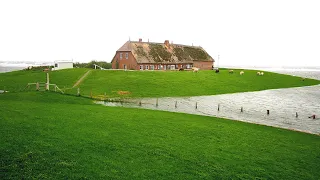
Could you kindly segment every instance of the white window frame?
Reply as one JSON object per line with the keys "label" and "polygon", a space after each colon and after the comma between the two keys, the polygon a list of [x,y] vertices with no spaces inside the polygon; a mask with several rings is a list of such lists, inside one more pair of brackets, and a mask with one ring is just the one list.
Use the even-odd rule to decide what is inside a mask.
{"label": "white window frame", "polygon": [[166,70],[166,65],[163,65],[163,70]]}
{"label": "white window frame", "polygon": [[128,53],[125,53],[125,58],[128,59]]}
{"label": "white window frame", "polygon": [[154,70],[154,65],[150,65],[150,70]]}
{"label": "white window frame", "polygon": [[140,65],[140,70],[143,70],[143,65]]}
{"label": "white window frame", "polygon": [[148,70],[149,70],[149,66],[147,65],[145,65],[145,69]]}
{"label": "white window frame", "polygon": [[124,58],[123,57],[123,55],[122,57],[123,53],[120,53],[120,59]]}

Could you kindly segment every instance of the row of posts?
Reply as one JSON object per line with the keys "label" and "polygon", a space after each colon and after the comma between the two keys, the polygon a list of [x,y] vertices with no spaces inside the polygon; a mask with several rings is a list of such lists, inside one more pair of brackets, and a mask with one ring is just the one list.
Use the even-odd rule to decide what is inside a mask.
{"label": "row of posts", "polygon": [[[316,115],[313,115],[311,116],[308,117],[314,119],[316,118]],[[156,100],[156,107],[158,107],[158,97]],[[198,104],[196,101],[195,108],[196,109],[198,109]],[[220,111],[220,104],[218,104],[217,110]],[[175,103],[175,108],[176,108],[178,107],[177,103],[178,104],[176,100]],[[242,108],[241,106],[240,111],[242,114],[244,110],[243,111],[243,107]],[[267,115],[270,115],[270,110],[267,110]],[[298,119],[298,115],[299,116],[297,112],[295,114],[296,119],[297,117]],[[139,105],[140,106],[142,106],[142,102],[140,100]]]}
{"label": "row of posts", "polygon": [[[77,91],[77,96],[80,96],[80,88],[78,88]],[[158,97],[156,100],[156,106],[157,108],[159,104],[158,103]],[[176,100],[175,102],[175,108],[179,107],[178,106],[178,104]],[[316,117],[317,116],[313,115],[308,118],[310,118],[315,119]],[[198,104],[196,101],[195,108],[196,109],[198,109]],[[220,104],[218,104],[217,110],[220,111]],[[244,110],[243,111],[243,107],[242,108],[241,106],[240,111],[242,114]],[[270,110],[267,110],[267,115],[269,115],[270,114]],[[298,114],[296,111],[295,117],[298,118]],[[142,106],[142,102],[140,100],[139,105],[140,106]],[[90,97],[92,98],[92,90],[90,93]],[[105,94],[106,96],[106,93]]]}

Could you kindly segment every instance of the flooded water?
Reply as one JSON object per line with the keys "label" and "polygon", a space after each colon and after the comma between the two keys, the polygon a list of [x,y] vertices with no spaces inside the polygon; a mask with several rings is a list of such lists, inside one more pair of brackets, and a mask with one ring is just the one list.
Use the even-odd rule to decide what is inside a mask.
{"label": "flooded water", "polygon": [[[175,112],[179,112],[209,116],[221,117],[236,120],[265,125],[284,128],[293,130],[306,132],[320,135],[320,85],[303,87],[269,90],[261,91],[207,96],[185,97],[178,97],[155,98],[147,98],[132,100],[128,103],[112,102],[96,102],[108,106],[119,106],[135,108],[139,108],[159,110]],[[320,71],[314,72],[300,72],[299,76],[308,77],[312,76],[316,79],[320,79]],[[308,118],[313,115],[316,115],[316,119]],[[269,110],[269,114],[267,114],[267,110]]]}

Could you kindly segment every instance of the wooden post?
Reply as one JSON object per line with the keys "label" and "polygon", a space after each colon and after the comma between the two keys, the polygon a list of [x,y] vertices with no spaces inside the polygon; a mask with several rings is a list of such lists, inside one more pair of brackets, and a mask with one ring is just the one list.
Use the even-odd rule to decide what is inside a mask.
{"label": "wooden post", "polygon": [[46,90],[49,91],[49,83],[50,85],[49,78],[49,73],[47,71],[46,75],[47,73],[47,81],[46,86]]}
{"label": "wooden post", "polygon": [[298,118],[298,113],[296,111],[296,116],[294,117]]}
{"label": "wooden post", "polygon": [[218,104],[218,112],[220,109],[220,104]]}
{"label": "wooden post", "polygon": [[55,87],[55,93],[57,90],[57,85],[55,83],[54,89]]}
{"label": "wooden post", "polygon": [[175,108],[177,108],[177,101],[175,101]]}
{"label": "wooden post", "polygon": [[267,115],[271,114],[270,113],[269,109],[268,111],[267,109]]}
{"label": "wooden post", "polygon": [[198,108],[197,101],[196,104],[195,109],[197,109]]}
{"label": "wooden post", "polygon": [[158,107],[158,97],[156,100],[156,107]]}
{"label": "wooden post", "polygon": [[140,100],[139,105],[140,107],[142,104]]}
{"label": "wooden post", "polygon": [[36,85],[36,90],[39,91],[39,82],[37,82]]}
{"label": "wooden post", "polygon": [[241,112],[243,112],[243,107],[241,107]]}
{"label": "wooden post", "polygon": [[80,88],[78,88],[77,91],[77,96],[80,96]]}

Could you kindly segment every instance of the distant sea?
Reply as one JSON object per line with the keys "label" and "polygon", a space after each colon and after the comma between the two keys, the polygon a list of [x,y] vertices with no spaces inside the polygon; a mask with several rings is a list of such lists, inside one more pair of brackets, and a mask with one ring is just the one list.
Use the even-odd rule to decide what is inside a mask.
{"label": "distant sea", "polygon": [[24,69],[30,66],[46,66],[51,65],[54,63],[42,62],[4,62],[0,61],[0,73],[15,71]]}

